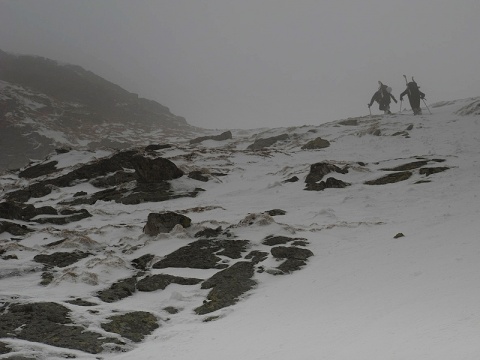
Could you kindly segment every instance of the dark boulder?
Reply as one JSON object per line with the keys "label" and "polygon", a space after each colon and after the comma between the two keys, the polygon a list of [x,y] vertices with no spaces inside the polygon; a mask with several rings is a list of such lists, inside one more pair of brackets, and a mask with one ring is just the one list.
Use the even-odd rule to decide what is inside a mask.
{"label": "dark boulder", "polygon": [[311,164],[310,171],[305,180],[305,183],[309,184],[310,183],[315,183],[321,180],[326,175],[332,172],[336,172],[342,174],[348,173],[348,168],[341,168],[333,164],[328,163],[324,162],[319,163]]}
{"label": "dark boulder", "polygon": [[132,162],[139,179],[138,182],[151,183],[155,183],[178,178],[184,175],[183,171],[178,168],[173,162],[167,159],[159,157],[160,158],[150,158],[138,155],[132,158]]}
{"label": "dark boulder", "polygon": [[319,137],[315,139],[310,141],[306,144],[301,147],[302,150],[311,150],[322,149],[330,146],[330,142],[326,140]]}
{"label": "dark boulder", "polygon": [[167,233],[171,231],[177,224],[179,224],[186,228],[190,227],[191,223],[191,219],[181,214],[173,212],[164,212],[162,213],[150,213],[148,216],[147,222],[143,229],[144,233],[151,236],[155,236],[161,233]]}

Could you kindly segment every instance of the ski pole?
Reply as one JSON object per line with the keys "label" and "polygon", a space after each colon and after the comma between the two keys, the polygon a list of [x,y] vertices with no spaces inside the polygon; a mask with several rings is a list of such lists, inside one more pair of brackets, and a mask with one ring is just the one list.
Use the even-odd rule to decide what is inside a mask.
{"label": "ski pole", "polygon": [[400,105],[400,109],[399,113],[403,112],[402,111],[402,101],[403,101],[401,98]]}
{"label": "ski pole", "polygon": [[369,113],[371,117],[371,110],[370,106],[368,106],[369,110]]}
{"label": "ski pole", "polygon": [[430,114],[432,114],[432,113],[429,108],[427,104],[426,103],[425,99],[422,99],[426,107]]}

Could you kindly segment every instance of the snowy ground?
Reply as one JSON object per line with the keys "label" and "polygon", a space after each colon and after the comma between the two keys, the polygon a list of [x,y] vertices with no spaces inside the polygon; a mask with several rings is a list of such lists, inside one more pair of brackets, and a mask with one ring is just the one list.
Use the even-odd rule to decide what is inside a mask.
{"label": "snowy ground", "polygon": [[[274,217],[274,224],[237,227],[235,234],[261,247],[261,240],[272,233],[306,238],[314,255],[303,269],[288,275],[274,276],[267,273],[255,274],[258,286],[236,305],[216,312],[218,320],[207,322],[191,310],[203,300],[207,291],[197,287],[186,291],[181,286],[171,285],[163,291],[133,296],[113,305],[104,303],[97,309],[107,317],[111,309],[152,311],[165,320],[155,332],[129,352],[93,355],[8,339],[0,340],[16,346],[17,355],[33,355],[40,359],[62,359],[66,353],[76,355],[78,359],[153,359],[258,360],[323,359],[333,360],[476,359],[480,356],[480,201],[480,117],[476,115],[459,116],[456,112],[479,98],[434,105],[420,117],[406,114],[357,118],[357,125],[343,125],[339,122],[296,128],[262,129],[259,138],[289,133],[291,140],[272,146],[270,151],[255,152],[244,151],[260,130],[232,130],[234,139],[221,142],[209,141],[190,147],[184,143],[162,153],[184,170],[205,169],[229,174],[199,185],[206,190],[197,197],[131,206],[103,203],[86,208],[96,215],[89,220],[45,230],[44,237],[28,237],[20,243],[26,247],[15,261],[0,261],[0,297],[63,302],[69,296],[88,297],[114,277],[127,276],[129,270],[120,262],[154,251],[158,254],[166,254],[192,241],[190,232],[180,231],[152,238],[141,233],[149,211],[179,211],[200,207],[206,211],[187,212],[197,228],[236,225],[249,214],[278,208],[287,211],[286,215]],[[47,287],[38,286],[38,275],[4,276],[10,271],[27,267],[30,250],[60,238],[62,230],[83,233],[97,245],[111,250],[111,259],[78,271],[86,276],[92,273],[100,279],[97,285],[65,279]],[[331,175],[352,185],[346,188],[304,191],[304,181],[311,164],[328,161],[341,167],[349,165],[349,173]],[[430,161],[428,166],[448,166],[448,170],[427,177],[416,172],[409,180],[387,185],[367,185],[363,183],[386,174],[382,169],[417,161],[420,157]],[[301,145],[319,136],[331,142],[331,146],[321,150],[300,150]],[[210,270],[167,269],[171,274],[207,278],[213,274]],[[115,248],[127,242],[143,246],[142,250],[122,258]],[[47,205],[55,198],[72,196],[61,191],[34,202],[35,206]],[[5,174],[0,181],[6,191],[20,181],[12,174]],[[171,182],[178,189],[193,185],[194,180],[184,177]],[[170,304],[184,309],[177,314],[167,316],[160,311]],[[75,310],[78,318],[88,320],[92,317],[82,308]],[[94,191],[82,185],[67,191]],[[81,154],[69,153],[72,162],[78,162]],[[196,153],[194,161],[187,161],[184,154]],[[301,179],[297,182],[282,182],[295,175]],[[0,241],[8,243],[9,233],[2,233]],[[407,136],[394,134],[404,131],[412,124]],[[61,164],[68,166],[70,161],[63,156]],[[434,165],[439,158],[446,161]]]}

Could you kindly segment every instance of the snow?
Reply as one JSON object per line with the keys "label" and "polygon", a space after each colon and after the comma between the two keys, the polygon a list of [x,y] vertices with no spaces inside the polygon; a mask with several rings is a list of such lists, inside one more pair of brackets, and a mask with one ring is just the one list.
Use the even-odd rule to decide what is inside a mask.
{"label": "snow", "polygon": [[[338,122],[298,128],[264,129],[260,137],[274,136],[284,133],[299,134],[298,145],[289,140],[265,152],[244,152],[254,139],[257,131],[232,130],[233,139],[222,142],[208,141],[197,146],[166,149],[162,153],[182,168],[203,168],[228,174],[203,183],[184,177],[171,182],[176,190],[198,185],[206,190],[196,197],[130,206],[101,202],[85,208],[96,215],[82,222],[49,229],[19,243],[27,248],[19,253],[19,259],[0,262],[1,275],[13,270],[28,272],[27,260],[35,247],[63,238],[66,232],[82,233],[92,246],[104,246],[112,252],[102,261],[95,263],[85,259],[64,271],[77,272],[93,281],[67,279],[46,287],[38,286],[38,274],[1,277],[0,300],[15,296],[20,299],[63,301],[70,296],[80,296],[87,300],[112,280],[130,273],[128,262],[123,263],[116,249],[121,242],[144,246],[138,251],[121,255],[128,260],[150,252],[162,256],[192,241],[192,233],[204,226],[235,226],[236,234],[260,249],[262,239],[272,234],[306,238],[314,255],[303,269],[288,275],[274,276],[265,272],[254,274],[259,285],[235,305],[210,314],[220,316],[216,321],[204,322],[204,317],[193,314],[193,309],[203,301],[208,290],[172,284],[162,291],[134,295],[117,303],[99,305],[100,316],[108,317],[112,309],[150,311],[162,318],[161,327],[129,352],[93,355],[10,339],[0,340],[17,346],[18,354],[59,359],[67,352],[81,359],[130,359],[287,360],[293,359],[364,360],[379,359],[466,360],[477,359],[480,353],[480,285],[480,201],[480,156],[480,117],[454,114],[477,98],[431,105],[432,115],[413,116],[409,114],[357,118],[358,126],[341,126]],[[142,235],[142,228],[150,211],[181,211],[196,208],[205,210],[187,212],[195,228],[181,229],[153,238]],[[311,164],[326,160],[339,166],[350,165],[348,174],[329,174],[352,185],[344,189],[328,189],[318,192],[304,190],[304,180]],[[417,161],[419,157],[430,160],[428,166],[446,166],[451,169],[427,177],[416,173],[407,181],[379,186],[364,185],[364,181],[380,178],[382,169]],[[286,210],[286,215],[273,217],[270,223],[247,226],[241,222],[247,215],[276,208]],[[58,155],[62,167],[92,159],[92,152],[72,152]],[[75,316],[100,332],[99,318],[80,307],[75,307]],[[214,274],[212,270],[166,269],[172,275],[207,278]],[[315,151],[300,150],[301,145],[319,136],[331,142],[331,147]],[[183,310],[167,317],[162,309],[167,306],[177,306]],[[410,126],[409,137],[391,135]],[[34,201],[35,206],[47,205],[51,200],[46,197]],[[301,179],[295,183],[282,182],[295,175]],[[183,156],[196,152],[192,163]],[[371,135],[378,128],[382,136]],[[446,160],[435,165],[433,159]],[[74,194],[78,187],[67,190]]]}

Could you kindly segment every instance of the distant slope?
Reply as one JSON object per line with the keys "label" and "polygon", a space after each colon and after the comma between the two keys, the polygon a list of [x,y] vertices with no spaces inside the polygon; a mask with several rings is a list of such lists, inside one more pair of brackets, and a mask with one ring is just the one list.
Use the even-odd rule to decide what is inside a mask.
{"label": "distant slope", "polygon": [[[141,98],[87,70],[75,65],[61,64],[53,60],[41,57],[9,54],[0,50],[0,154],[0,171],[25,165],[29,158],[41,159],[55,148],[65,146],[73,147],[84,146],[95,148],[101,145],[119,148],[131,145],[137,141],[145,141],[144,133],[156,133],[158,140],[159,132],[172,132],[197,131],[183,118],[172,114],[168,108],[154,101]],[[136,136],[140,132],[142,136]]]}

